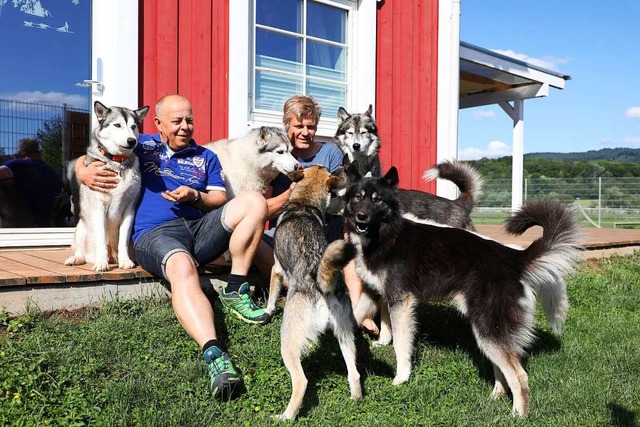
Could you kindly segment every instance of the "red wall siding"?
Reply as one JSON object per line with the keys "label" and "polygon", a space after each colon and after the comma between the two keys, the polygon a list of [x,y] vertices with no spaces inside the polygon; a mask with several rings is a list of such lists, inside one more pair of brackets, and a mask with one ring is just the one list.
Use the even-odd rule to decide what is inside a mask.
{"label": "red wall siding", "polygon": [[423,172],[436,163],[437,99],[437,66],[438,0],[386,0],[378,5],[377,24],[377,49],[376,118],[382,143],[380,154],[383,171],[394,165],[399,169],[400,187],[435,192],[435,183],[426,184],[422,179]]}
{"label": "red wall siding", "polygon": [[[153,107],[159,98],[168,94],[179,93],[190,100],[194,109],[195,121],[195,140],[202,144],[209,141],[226,137],[228,130],[227,120],[228,108],[228,60],[229,0],[139,0],[141,23],[139,35],[140,51],[139,67],[140,71],[140,95],[141,105],[149,105]],[[156,132],[152,112],[145,120],[143,130],[148,133]]]}

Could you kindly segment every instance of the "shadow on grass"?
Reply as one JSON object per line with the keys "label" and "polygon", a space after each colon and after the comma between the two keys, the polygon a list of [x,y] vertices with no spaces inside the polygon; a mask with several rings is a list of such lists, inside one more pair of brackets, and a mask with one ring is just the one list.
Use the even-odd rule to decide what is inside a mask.
{"label": "shadow on grass", "polygon": [[637,427],[637,422],[636,417],[634,412],[622,406],[611,402],[607,404],[607,407],[611,413],[611,425],[618,427]]}
{"label": "shadow on grass", "polygon": [[[461,350],[468,354],[477,370],[481,379],[490,384],[494,383],[493,367],[490,361],[480,352],[469,322],[455,307],[440,305],[420,305],[417,311],[417,319],[419,327],[419,339],[421,343],[451,350]],[[535,339],[532,347],[527,349],[527,353],[550,353],[559,351],[561,347],[560,341],[549,332],[534,328]],[[522,363],[526,370],[527,358],[526,355]]]}

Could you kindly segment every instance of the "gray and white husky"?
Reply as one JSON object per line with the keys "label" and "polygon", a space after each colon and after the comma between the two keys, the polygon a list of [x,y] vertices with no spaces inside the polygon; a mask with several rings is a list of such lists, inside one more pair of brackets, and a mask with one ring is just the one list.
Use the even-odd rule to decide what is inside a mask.
{"label": "gray and white husky", "polygon": [[222,165],[228,198],[232,199],[236,195],[249,190],[257,191],[264,195],[271,182],[280,173],[286,174],[295,170],[298,166],[298,162],[291,154],[291,144],[285,132],[281,128],[264,126],[259,128],[253,129],[241,138],[220,140],[208,143],[204,146],[216,153]]}
{"label": "gray and white husky", "polygon": [[129,256],[129,243],[133,221],[135,205],[139,196],[141,182],[138,157],[133,152],[139,138],[139,126],[149,110],[148,105],[133,111],[123,107],[107,107],[98,101],[94,102],[94,110],[99,123],[92,133],[90,145],[87,149],[85,165],[97,160],[106,163],[103,167],[120,174],[117,186],[106,193],[91,190],[88,186],[81,183],[79,191],[80,217],[75,231],[73,248],[75,253],[64,261],[66,265],[79,265],[87,262],[94,263],[93,271],[107,271],[110,259],[117,260],[119,268],[132,268],[136,265]]}
{"label": "gray and white husky", "polygon": [[368,108],[364,113],[349,114],[342,106],[338,110],[338,127],[334,137],[334,141],[347,157],[350,163],[356,161],[360,168],[361,175],[371,172],[373,176],[380,176],[380,164],[378,154],[380,147],[380,141],[377,126],[372,115],[372,104]]}

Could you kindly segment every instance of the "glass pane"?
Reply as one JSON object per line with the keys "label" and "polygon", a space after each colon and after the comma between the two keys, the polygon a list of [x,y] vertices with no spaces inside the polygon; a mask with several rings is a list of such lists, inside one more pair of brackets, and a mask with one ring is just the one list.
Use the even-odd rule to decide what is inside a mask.
{"label": "glass pane", "polygon": [[302,44],[300,38],[283,35],[264,30],[257,30],[256,35],[256,66],[282,71],[298,73],[302,72],[301,58]]}
{"label": "glass pane", "polygon": [[307,75],[311,76],[324,78],[342,82],[346,82],[346,48],[339,47],[320,42],[308,41],[307,46]]}
{"label": "glass pane", "polygon": [[[5,41],[0,48],[0,54],[5,65],[0,67],[0,164],[10,168],[14,178],[0,180],[0,228],[18,228],[75,226],[75,218],[71,209],[69,186],[65,175],[66,161],[83,154],[88,144],[90,129],[90,88],[75,84],[91,77],[90,48],[91,1],[0,1],[0,40]],[[37,143],[22,141],[25,139],[35,139]]]}
{"label": "glass pane", "polygon": [[331,84],[321,81],[309,79],[306,85],[306,94],[315,98],[321,106],[323,110],[323,117],[334,119],[337,115],[337,108],[346,106],[346,85]]}
{"label": "glass pane", "polygon": [[[301,33],[302,0],[256,0],[256,23],[293,32]],[[244,1],[242,0],[231,0],[234,1]]]}
{"label": "glass pane", "polygon": [[346,43],[346,31],[347,11],[315,2],[309,0],[307,8],[307,34],[311,36],[320,38],[340,43]]}
{"label": "glass pane", "polygon": [[256,85],[255,108],[270,110],[281,112],[284,103],[289,97],[302,92],[302,78],[297,78],[280,74],[263,71],[256,71]]}

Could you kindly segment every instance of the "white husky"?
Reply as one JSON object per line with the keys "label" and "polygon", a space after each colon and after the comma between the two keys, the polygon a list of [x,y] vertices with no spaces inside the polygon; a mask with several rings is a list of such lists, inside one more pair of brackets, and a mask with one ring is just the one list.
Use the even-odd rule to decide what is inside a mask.
{"label": "white husky", "polygon": [[93,271],[107,271],[110,259],[117,260],[119,268],[132,268],[136,266],[129,256],[129,243],[135,207],[140,191],[140,175],[138,158],[133,151],[138,141],[140,124],[150,108],[146,106],[134,111],[121,107],[107,107],[98,101],[94,102],[94,111],[98,119],[98,126],[93,130],[91,140],[84,163],[88,164],[93,161],[98,160],[105,163],[105,168],[120,174],[118,185],[107,193],[90,190],[85,184],[80,184],[79,195],[80,203],[80,218],[76,227],[74,238],[74,255],[65,260],[65,265],[78,265],[87,262],[94,262]]}
{"label": "white husky", "polygon": [[220,140],[208,143],[204,146],[216,153],[222,165],[228,198],[230,199],[245,191],[253,190],[265,194],[270,184],[279,173],[286,174],[295,171],[299,163],[291,154],[291,144],[285,132],[281,128],[265,126],[251,130],[242,138]]}

